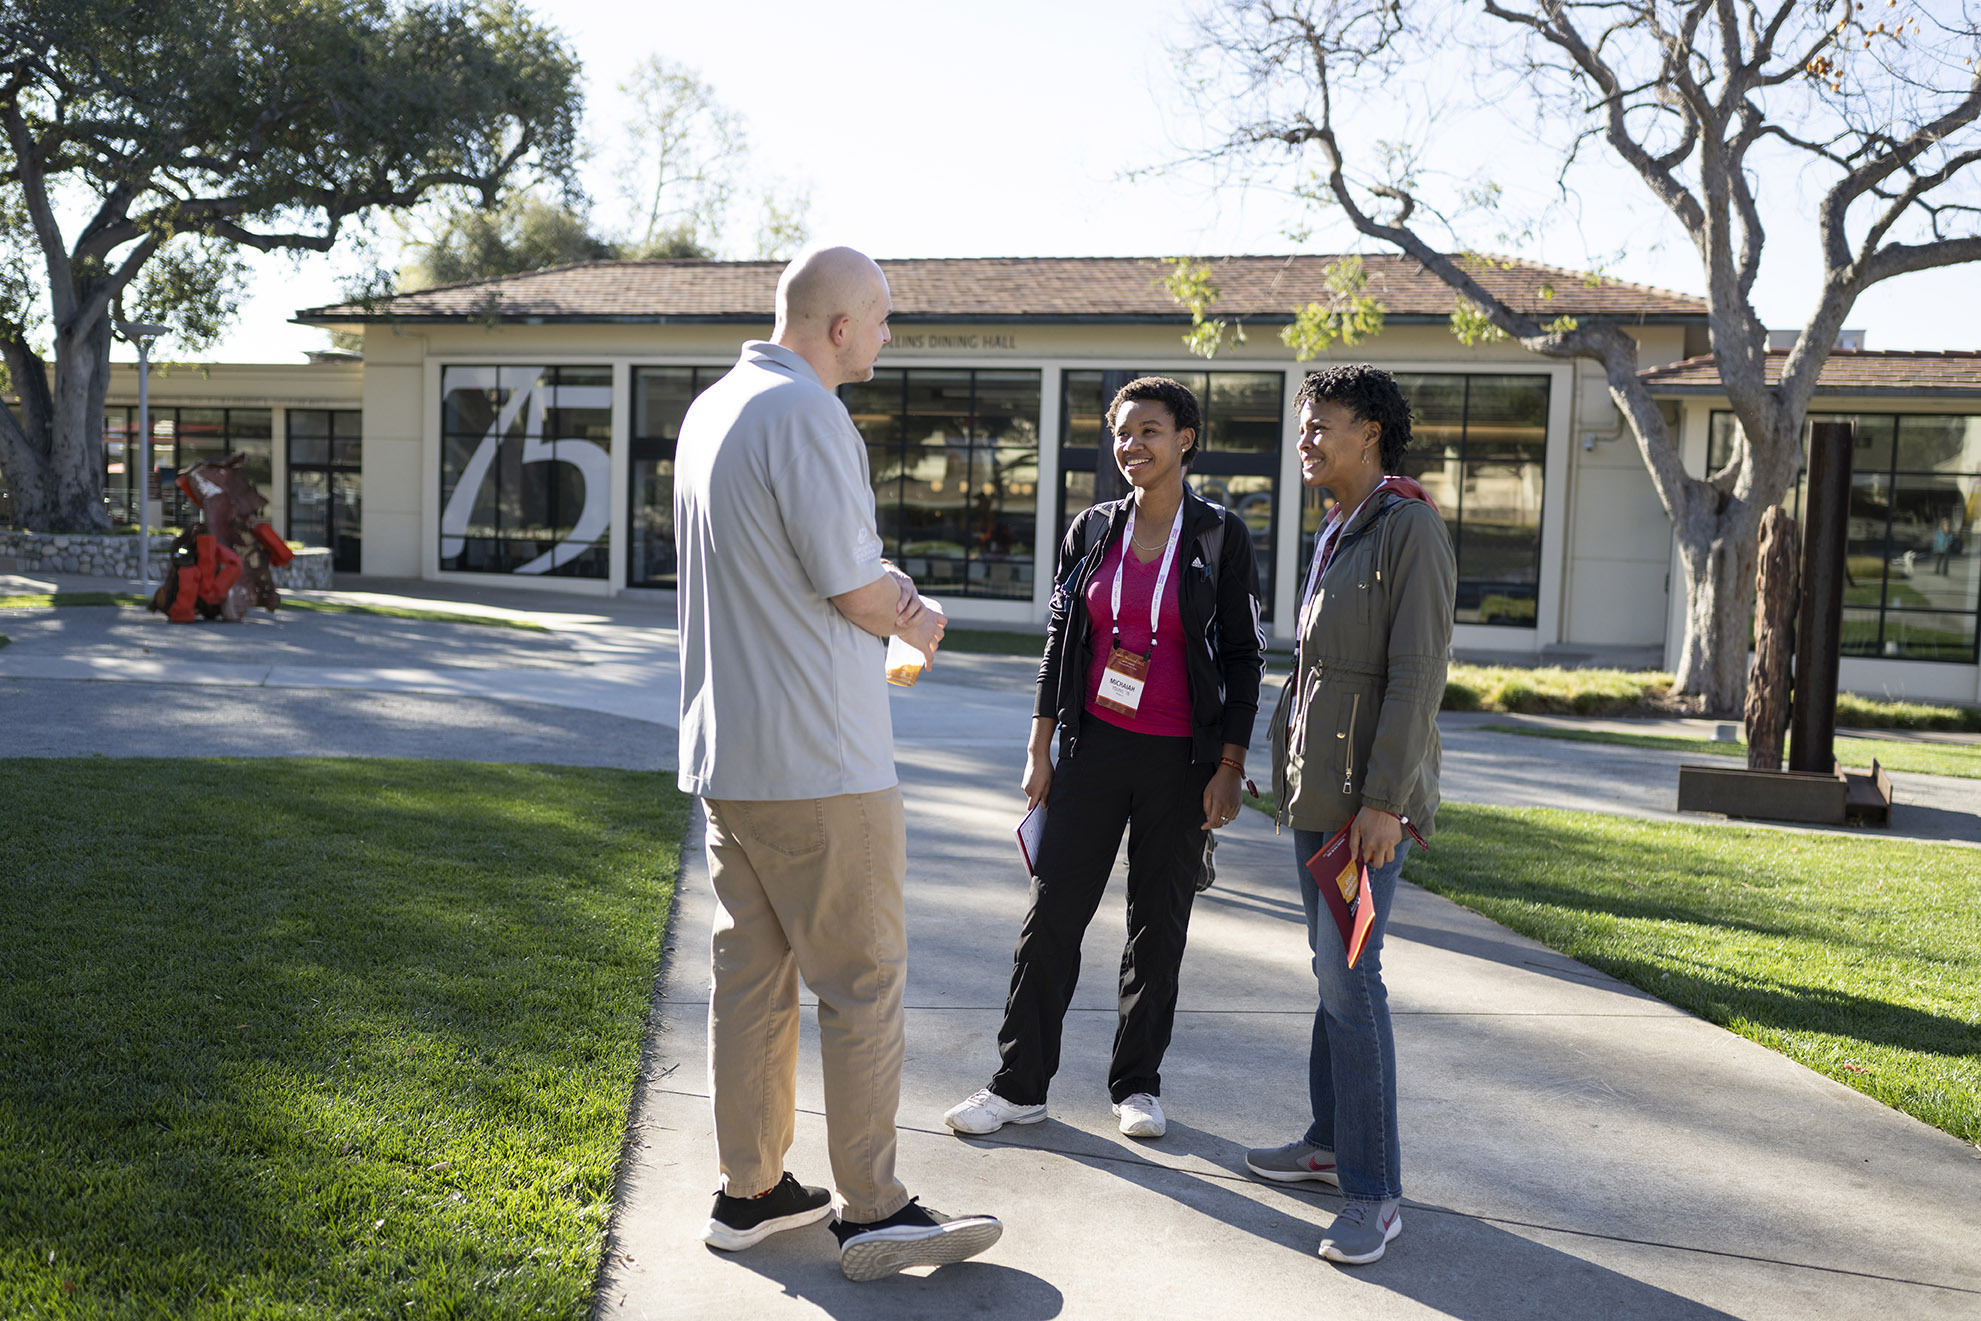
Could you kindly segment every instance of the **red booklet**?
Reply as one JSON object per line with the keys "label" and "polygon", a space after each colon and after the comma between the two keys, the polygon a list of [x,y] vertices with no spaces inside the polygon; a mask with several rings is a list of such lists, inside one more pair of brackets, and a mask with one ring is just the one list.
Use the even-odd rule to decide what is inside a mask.
{"label": "red booklet", "polygon": [[1373,920],[1375,904],[1369,890],[1367,866],[1353,861],[1349,852],[1349,824],[1344,824],[1306,864],[1338,928],[1349,967],[1354,967],[1366,946]]}

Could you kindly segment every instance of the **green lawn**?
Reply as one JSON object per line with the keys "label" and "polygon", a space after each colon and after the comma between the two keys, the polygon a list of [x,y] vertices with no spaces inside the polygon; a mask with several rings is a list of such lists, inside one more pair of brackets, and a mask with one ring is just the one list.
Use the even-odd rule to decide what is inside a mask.
{"label": "green lawn", "polygon": [[510,617],[477,615],[415,608],[323,601],[284,596],[281,608],[318,613],[366,615],[402,619],[455,623],[533,631],[548,631],[544,625],[534,620]]}
{"label": "green lawn", "polygon": [[[1866,770],[1874,758],[1890,771],[1981,779],[1981,746],[1845,737],[1835,740],[1835,753],[1848,769]],[[1745,741],[1642,734],[1570,728],[1545,728],[1500,724],[1484,725],[1486,731],[1532,737],[1622,745],[1702,755],[1745,758],[1747,751]]]}
{"label": "green lawn", "polygon": [[553,767],[367,760],[0,760],[9,836],[0,860],[0,1317],[582,1317],[587,1314],[687,810],[669,775]]}
{"label": "green lawn", "polygon": [[141,594],[95,592],[57,592],[53,593],[21,593],[0,595],[0,609],[41,609],[58,607],[145,606],[151,598]]}
{"label": "green lawn", "polygon": [[1643,821],[1584,813],[1445,804],[1431,852],[1414,851],[1405,867],[1408,878],[1562,952],[1761,1044],[1969,1142],[1981,1142],[1981,853],[1962,847],[1731,826]]}
{"label": "green lawn", "polygon": [[1034,633],[963,628],[947,628],[940,646],[942,650],[961,653],[998,654],[1037,657],[1042,653],[1045,640],[1043,633]]}
{"label": "green lawn", "polygon": [[[541,623],[532,620],[411,608],[323,601],[284,597],[281,604],[283,609],[321,613],[366,615],[391,618],[456,623],[537,631],[547,631]],[[85,592],[58,592],[0,595],[0,609],[37,609],[75,607],[146,607],[152,598],[140,594]]]}

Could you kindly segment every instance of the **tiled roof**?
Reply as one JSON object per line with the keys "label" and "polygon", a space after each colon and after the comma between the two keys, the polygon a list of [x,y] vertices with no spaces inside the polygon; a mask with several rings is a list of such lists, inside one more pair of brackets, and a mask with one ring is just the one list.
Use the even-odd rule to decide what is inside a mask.
{"label": "tiled roof", "polygon": [[[1835,350],[1825,362],[1817,386],[1819,393],[1851,395],[1918,394],[1981,394],[1981,351],[1887,351]],[[1655,394],[1715,394],[1724,392],[1714,357],[1708,354],[1640,372],[1640,377]],[[1787,351],[1771,351],[1767,357],[1766,375],[1770,385],[1778,382]]]}
{"label": "tiled roof", "polygon": [[[656,260],[583,263],[401,295],[369,309],[352,304],[303,309],[295,318],[303,323],[433,319],[521,319],[618,321],[762,321],[769,315],[781,263]],[[1186,316],[1159,285],[1169,266],[1154,258],[1099,257],[1095,258],[963,258],[884,260],[898,320],[1174,320]],[[1493,259],[1475,277],[1517,309],[1540,315],[1601,316],[1630,321],[1704,318],[1703,301],[1661,289],[1587,277],[1534,263]],[[1324,281],[1335,256],[1232,256],[1206,259],[1221,293],[1215,314],[1285,321],[1293,309],[1328,297]],[[1454,307],[1454,294],[1435,276],[1406,256],[1364,256],[1369,293],[1382,300],[1389,318],[1447,317]]]}

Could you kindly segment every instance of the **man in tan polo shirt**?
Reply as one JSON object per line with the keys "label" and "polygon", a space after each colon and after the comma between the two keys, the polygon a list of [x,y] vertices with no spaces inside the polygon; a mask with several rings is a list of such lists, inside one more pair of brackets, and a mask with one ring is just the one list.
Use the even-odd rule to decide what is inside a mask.
{"label": "man in tan polo shirt", "polygon": [[781,275],[772,340],[746,342],[737,366],[696,400],[682,422],[674,473],[682,682],[679,786],[705,802],[709,871],[719,907],[714,926],[709,1030],[710,1082],[722,1182],[703,1239],[732,1251],[830,1214],[830,1194],[800,1184],[782,1165],[794,1137],[800,975],[817,996],[829,1156],[842,1205],[833,1226],[846,1276],[870,1281],[912,1266],[958,1262],[996,1243],[1002,1226],[993,1216],[944,1216],[912,1201],[894,1171],[903,1038],[905,829],[883,668],[884,640],[896,634],[932,658],[945,623],[882,556],[865,444],[835,392],[840,384],[868,380],[888,336],[889,290],[879,267],[849,247],[801,253]]}

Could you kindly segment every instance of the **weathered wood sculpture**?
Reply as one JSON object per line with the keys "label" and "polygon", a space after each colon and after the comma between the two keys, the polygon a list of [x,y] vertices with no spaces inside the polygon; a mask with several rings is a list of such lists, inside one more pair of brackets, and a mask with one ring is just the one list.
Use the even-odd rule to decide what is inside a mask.
{"label": "weathered wood sculpture", "polygon": [[1750,675],[1744,711],[1749,770],[1780,771],[1791,700],[1791,667],[1798,586],[1797,558],[1798,534],[1796,520],[1777,505],[1765,511],[1761,524],[1754,630],[1754,661]]}

